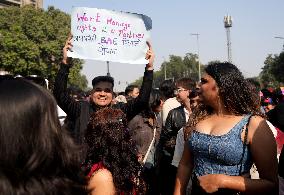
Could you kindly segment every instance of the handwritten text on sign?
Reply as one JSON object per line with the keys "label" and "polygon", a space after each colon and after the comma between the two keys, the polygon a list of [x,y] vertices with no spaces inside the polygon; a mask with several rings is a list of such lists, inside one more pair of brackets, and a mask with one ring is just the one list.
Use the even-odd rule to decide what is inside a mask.
{"label": "handwritten text on sign", "polygon": [[91,59],[116,62],[138,64],[146,64],[145,55],[148,48],[146,42],[150,37],[150,31],[152,27],[152,23],[150,18],[144,15],[112,11],[108,10],[93,8],[76,7],[72,9],[71,20],[71,31],[73,35],[72,43],[73,45],[73,52],[68,52],[69,57],[85,59]]}

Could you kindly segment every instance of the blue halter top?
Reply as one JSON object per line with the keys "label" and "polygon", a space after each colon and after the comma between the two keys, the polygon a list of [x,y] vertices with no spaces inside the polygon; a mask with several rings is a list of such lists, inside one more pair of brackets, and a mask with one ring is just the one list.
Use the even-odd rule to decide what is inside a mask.
{"label": "blue halter top", "polygon": [[252,164],[252,160],[251,155],[249,151],[248,145],[245,146],[244,155],[243,154],[243,142],[241,139],[241,132],[245,129],[244,127],[248,122],[250,115],[245,115],[228,133],[219,136],[206,134],[193,130],[189,139],[189,147],[193,155],[194,161],[194,165],[193,172],[197,177],[208,174],[223,174],[235,176],[244,173],[248,173],[250,168]]}

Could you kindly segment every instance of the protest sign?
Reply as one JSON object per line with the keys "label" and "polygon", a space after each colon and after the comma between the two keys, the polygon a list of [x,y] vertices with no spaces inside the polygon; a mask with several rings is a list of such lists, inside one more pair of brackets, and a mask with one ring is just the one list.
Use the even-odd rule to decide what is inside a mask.
{"label": "protest sign", "polygon": [[125,63],[136,64],[144,64],[149,63],[145,59],[145,55],[148,49],[146,41],[150,39],[150,31],[152,27],[152,20],[147,16],[140,14],[127,13],[94,8],[78,7],[73,7],[71,15],[71,27],[73,50],[68,52],[69,57],[84,59],[90,59]]}

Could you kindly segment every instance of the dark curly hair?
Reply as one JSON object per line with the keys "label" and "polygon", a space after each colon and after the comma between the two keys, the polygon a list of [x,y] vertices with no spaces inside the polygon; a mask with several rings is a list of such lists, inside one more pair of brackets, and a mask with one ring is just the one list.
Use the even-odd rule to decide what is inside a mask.
{"label": "dark curly hair", "polygon": [[[137,151],[135,145],[131,139],[127,126],[127,121],[126,116],[120,109],[104,108],[91,115],[90,121],[87,127],[85,137],[85,141],[87,145],[87,153],[85,162],[82,164],[86,175],[90,172],[91,168],[95,163],[102,162],[105,167],[112,173],[114,184],[117,191],[126,194],[132,194],[134,188],[137,194],[143,194],[145,187],[139,175],[141,170],[141,166],[137,158]],[[135,182],[138,178],[140,182]]]}
{"label": "dark curly hair", "polygon": [[51,194],[88,194],[85,187],[87,183],[80,166],[81,159],[79,149],[65,130],[61,128],[58,118],[56,102],[50,92],[38,85],[32,83],[21,78],[15,79],[12,78],[0,80],[0,177],[0,190],[1,194],[28,194],[33,195],[40,194],[44,195]]}
{"label": "dark curly hair", "polygon": [[251,113],[256,115],[260,114],[259,106],[259,102],[255,101],[255,97],[253,96],[251,87],[247,80],[243,76],[239,69],[234,65],[230,63],[227,62],[223,63],[218,63],[209,65],[205,68],[205,72],[213,78],[216,82],[219,89],[219,95],[224,105],[228,111],[232,113],[237,115],[241,115]]}
{"label": "dark curly hair", "polygon": [[[243,76],[239,69],[234,65],[225,61],[224,63],[214,63],[209,65],[205,68],[205,72],[209,75],[215,80],[217,85],[219,89],[219,96],[226,109],[232,114],[237,115],[242,115],[247,114],[258,115],[264,118],[264,116],[260,111],[260,101],[257,101],[253,91],[251,85]],[[187,128],[193,127],[200,121],[212,113],[212,108],[206,105],[200,104],[195,110],[192,114],[187,124]]]}

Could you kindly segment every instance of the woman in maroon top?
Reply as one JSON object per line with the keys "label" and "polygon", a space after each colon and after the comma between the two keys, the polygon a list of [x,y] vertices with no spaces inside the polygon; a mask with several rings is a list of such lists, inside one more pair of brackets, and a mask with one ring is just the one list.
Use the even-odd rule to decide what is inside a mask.
{"label": "woman in maroon top", "polygon": [[139,175],[141,170],[141,166],[137,158],[137,150],[134,143],[132,141],[128,131],[126,115],[120,109],[104,108],[91,115],[90,121],[87,127],[85,138],[85,141],[87,145],[87,154],[86,159],[83,165],[86,175],[88,175],[89,179],[88,189],[90,190],[92,195],[103,194],[124,194],[122,195],[144,194],[145,185]]}

